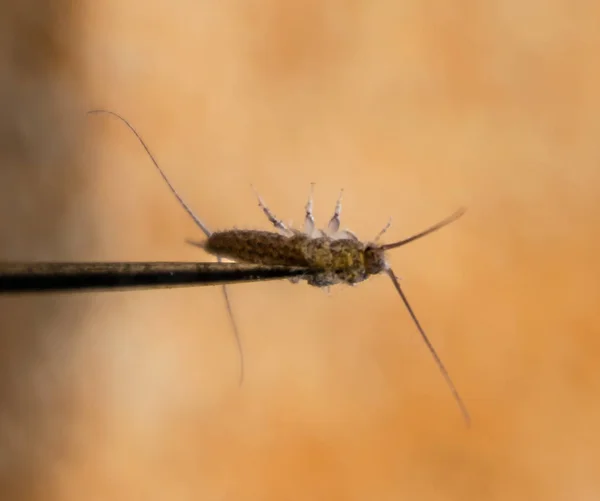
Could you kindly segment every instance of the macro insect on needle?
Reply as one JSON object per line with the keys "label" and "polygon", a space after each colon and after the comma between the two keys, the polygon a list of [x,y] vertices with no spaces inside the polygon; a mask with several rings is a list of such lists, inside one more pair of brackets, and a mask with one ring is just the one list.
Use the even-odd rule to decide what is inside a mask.
{"label": "macro insect on needle", "polygon": [[[390,226],[390,221],[371,242],[362,242],[350,231],[340,229],[341,193],[337,201],[333,215],[325,229],[316,228],[313,215],[312,190],[305,208],[305,218],[303,231],[288,227],[273,214],[257,193],[258,204],[276,231],[242,230],[237,229],[212,232],[194,213],[173,186],[141,137],[129,122],[116,113],[108,110],[91,110],[93,114],[104,113],[112,115],[119,119],[134,133],[172,193],[207,238],[201,242],[187,240],[192,244],[215,256],[220,263],[222,259],[229,259],[239,263],[273,266],[301,267],[306,269],[306,274],[290,280],[297,282],[305,279],[310,286],[327,287],[338,284],[356,285],[373,275],[384,273],[388,275],[427,347],[448,385],[460,409],[466,424],[470,426],[470,415],[444,365],[416,316],[396,276],[386,260],[386,252],[427,236],[456,220],[464,214],[465,210],[461,208],[448,217],[428,228],[403,240],[382,245],[378,242]],[[224,284],[223,293],[240,355],[240,384],[244,375],[244,360],[239,330],[234,318],[226,286]]]}

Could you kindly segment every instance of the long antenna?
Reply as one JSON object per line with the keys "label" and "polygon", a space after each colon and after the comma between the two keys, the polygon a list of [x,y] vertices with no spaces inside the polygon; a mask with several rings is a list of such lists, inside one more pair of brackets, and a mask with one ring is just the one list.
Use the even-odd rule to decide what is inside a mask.
{"label": "long antenna", "polygon": [[[208,239],[212,235],[212,231],[199,219],[188,205],[179,194],[157,162],[154,156],[137,130],[123,117],[117,113],[109,110],[101,109],[89,110],[87,114],[99,114],[103,113],[111,115],[123,122],[133,133],[141,144],[170,190],[183,208],[205,235]],[[242,384],[244,377],[244,360],[241,339],[237,325],[233,313],[226,285],[223,285],[223,293],[228,313],[231,321],[240,358],[240,375],[239,384]],[[217,256],[217,262],[222,264],[222,259]]]}
{"label": "long antenna", "polygon": [[390,267],[386,271],[403,301],[422,338],[444,377],[462,413],[467,426],[470,427],[471,421],[470,415],[447,370],[417,318],[404,293],[397,278]]}
{"label": "long antenna", "polygon": [[400,241],[393,243],[381,245],[380,248],[384,250],[388,250],[399,247],[421,238],[428,235],[457,220],[466,212],[466,208],[461,208],[448,217],[428,228],[419,233]]}

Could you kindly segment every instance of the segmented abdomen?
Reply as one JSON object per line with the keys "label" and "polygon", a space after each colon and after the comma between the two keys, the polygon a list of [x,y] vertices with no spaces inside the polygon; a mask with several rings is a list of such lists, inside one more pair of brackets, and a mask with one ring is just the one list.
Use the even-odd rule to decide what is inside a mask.
{"label": "segmented abdomen", "polygon": [[256,264],[294,266],[310,266],[303,252],[303,243],[307,240],[306,236],[300,234],[289,237],[272,232],[248,230],[229,230],[214,233],[205,241],[204,249],[211,254],[241,262]]}
{"label": "segmented abdomen", "polygon": [[355,284],[367,278],[369,274],[365,267],[365,245],[352,239],[336,240],[326,237],[311,238],[304,234],[298,233],[291,236],[285,236],[272,232],[248,230],[230,230],[213,233],[204,244],[205,250],[215,255],[241,262],[256,264],[306,267],[311,272],[306,279],[309,284],[321,287],[335,284],[341,282]]}

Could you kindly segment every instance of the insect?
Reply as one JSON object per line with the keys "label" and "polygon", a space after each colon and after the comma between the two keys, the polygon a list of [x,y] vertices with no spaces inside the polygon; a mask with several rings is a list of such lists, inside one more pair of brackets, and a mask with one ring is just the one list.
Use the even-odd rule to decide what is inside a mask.
{"label": "insect", "polygon": [[[371,242],[362,242],[349,230],[340,230],[340,216],[342,205],[342,192],[338,198],[333,215],[325,229],[316,228],[313,213],[312,189],[306,206],[303,231],[290,228],[274,215],[257,192],[258,204],[276,231],[240,230],[236,229],[212,232],[195,214],[174,187],[137,131],[127,120],[115,112],[98,109],[87,113],[104,113],[113,115],[124,123],[135,135],[174,196],[207,238],[202,242],[187,240],[191,244],[197,246],[216,257],[220,263],[224,258],[240,263],[274,266],[302,267],[306,269],[306,274],[289,279],[295,282],[304,280],[310,285],[321,288],[339,284],[355,285],[374,275],[384,273],[388,275],[427,347],[447,383],[467,425],[470,426],[470,415],[446,368],[415,314],[396,276],[386,260],[386,252],[424,237],[455,221],[464,214],[465,209],[461,208],[448,217],[420,232],[400,241],[384,244],[378,242],[391,225],[391,219]],[[233,314],[226,285],[222,289],[240,355],[240,384],[244,375],[243,353],[238,327]]]}

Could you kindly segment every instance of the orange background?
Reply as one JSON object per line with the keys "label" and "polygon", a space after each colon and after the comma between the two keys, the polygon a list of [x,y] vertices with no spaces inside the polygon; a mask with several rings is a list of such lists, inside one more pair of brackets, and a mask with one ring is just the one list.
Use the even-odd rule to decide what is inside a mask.
{"label": "orange background", "polygon": [[388,279],[382,275],[355,288],[337,287],[328,294],[308,286],[277,282],[232,286],[231,295],[244,346],[247,380],[238,388],[238,359],[221,293],[217,288],[0,298],[0,491],[5,499],[424,500],[591,500],[600,495],[599,243],[600,203],[600,7],[593,1],[458,2],[381,1],[287,2],[85,2],[23,0],[3,3],[0,19],[0,259],[34,260],[204,260],[208,257],[183,241],[203,236],[176,203],[131,132],[110,116],[85,116],[85,110],[100,107],[120,112],[136,126],[181,194],[210,228],[269,228],[250,187],[252,183],[277,215],[300,226],[310,183],[316,181],[315,215],[322,226],[330,216],[340,188],[346,189],[341,223],[368,241],[393,216],[386,242],[409,236],[465,204],[469,211],[459,222],[427,239],[390,253],[390,261],[473,415],[473,428],[466,431],[457,407]]}

